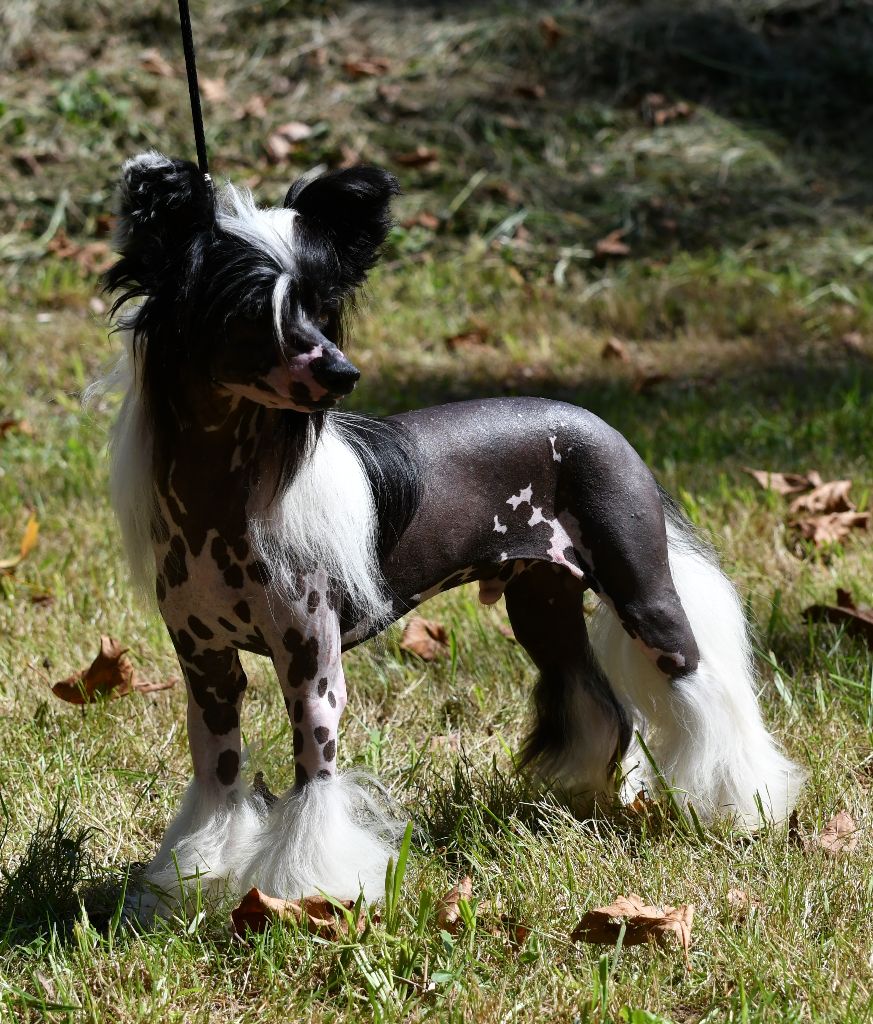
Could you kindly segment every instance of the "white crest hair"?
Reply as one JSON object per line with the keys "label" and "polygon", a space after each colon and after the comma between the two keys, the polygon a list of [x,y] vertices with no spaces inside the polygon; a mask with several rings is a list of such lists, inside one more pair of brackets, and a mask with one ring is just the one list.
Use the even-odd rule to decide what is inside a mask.
{"label": "white crest hair", "polygon": [[377,557],[378,523],[372,487],[358,456],[343,436],[336,420],[328,414],[321,434],[311,453],[303,459],[294,479],[264,507],[259,507],[257,495],[253,498],[249,513],[250,538],[255,551],[270,569],[274,584],[283,600],[290,601],[296,593],[298,574],[321,569],[350,601],[358,619],[376,623],[383,621],[390,610]]}
{"label": "white crest hair", "polygon": [[250,190],[238,188],[228,182],[219,193],[217,205],[217,223],[221,229],[242,239],[263,255],[266,262],[280,271],[274,286],[272,298],[273,323],[277,338],[281,341],[283,336],[281,314],[285,296],[291,283],[291,275],[295,266],[294,252],[296,211],[291,209],[258,207]]}
{"label": "white crest hair", "polygon": [[149,601],[153,600],[155,568],[151,537],[152,518],[155,507],[152,466],[153,439],[142,399],[142,384],[133,351],[133,330],[122,331],[124,350],[113,370],[87,387],[82,402],[87,408],[109,392],[124,392],[124,397],[110,436],[110,498],[120,526],[124,548],[131,570],[132,581],[136,590]]}

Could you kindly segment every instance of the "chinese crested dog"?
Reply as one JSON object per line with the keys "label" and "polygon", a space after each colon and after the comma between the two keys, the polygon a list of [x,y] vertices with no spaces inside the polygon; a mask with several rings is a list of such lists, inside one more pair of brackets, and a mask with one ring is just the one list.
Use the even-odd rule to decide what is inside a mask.
{"label": "chinese crested dog", "polygon": [[[436,593],[476,580],[484,604],[504,598],[515,635],[540,671],[521,760],[535,776],[564,793],[580,814],[613,801],[619,765],[630,790],[670,788],[704,820],[729,815],[747,828],[788,816],[803,774],[781,753],[761,720],[743,611],[732,584],[625,438],[588,411],[555,400],[505,398],[449,404],[380,419],[334,411],[360,375],[343,351],[344,316],[386,238],[397,181],[384,170],[356,167],[296,182],[279,209],[257,207],[251,195],[229,184],[217,194],[193,164],[149,152],[125,163],[120,191],[119,260],[106,276],[127,329],[128,352],[107,382],[127,388],[112,440],[112,494],[136,582],[155,595],[186,680],[193,780],[137,895],[141,915],[175,906],[181,882],[214,891],[258,888],[287,899],[323,891],[334,897],[379,896],[397,827],[361,778],[338,770],[339,725],[347,697],[341,655]],[[295,786],[271,806],[241,778],[240,715],[247,684],[239,651],[268,656],[275,666],[293,732]],[[589,623],[582,613],[586,588],[600,600]]]}

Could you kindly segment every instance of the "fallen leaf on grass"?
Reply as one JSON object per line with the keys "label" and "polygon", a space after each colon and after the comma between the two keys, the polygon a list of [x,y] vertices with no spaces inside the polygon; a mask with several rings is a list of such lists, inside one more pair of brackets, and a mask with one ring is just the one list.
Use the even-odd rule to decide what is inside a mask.
{"label": "fallen leaf on grass", "polygon": [[[308,897],[298,900],[285,900],[266,895],[253,887],[243,898],[239,905],[231,912],[233,933],[242,939],[247,931],[262,932],[268,929],[274,921],[293,922],[310,933],[325,939],[338,940],[349,936],[349,923],[342,909],[324,897]],[[352,911],[355,904],[352,900],[337,901],[345,910]],[[361,912],[356,925],[357,931],[363,927],[364,916]]]}
{"label": "fallen leaf on grass", "polygon": [[764,490],[771,490],[781,495],[786,495],[808,490],[822,486],[822,481],[818,472],[813,470],[806,474],[786,473],[759,470],[743,467],[743,471],[753,477]]}
{"label": "fallen leaf on grass", "polygon": [[159,77],[174,77],[175,73],[173,66],[168,62],[158,50],[154,49],[149,49],[142,52],[140,56],[140,67],[147,72]]}
{"label": "fallen leaf on grass", "polygon": [[750,911],[759,909],[761,905],[760,900],[754,897],[750,897],[746,891],[738,888],[730,888],[726,894],[726,901],[730,909],[737,918],[746,918]]}
{"label": "fallen leaf on grass", "polygon": [[669,103],[665,96],[659,93],[649,93],[644,98],[641,105],[643,115],[647,121],[659,127],[676,120],[687,119],[692,113],[692,107],[685,101],[679,101],[675,103]]}
{"label": "fallen leaf on grass", "polygon": [[235,120],[242,120],[246,118],[250,118],[258,120],[266,117],[268,112],[266,102],[263,96],[255,94],[239,107],[235,115]]}
{"label": "fallen leaf on grass", "polygon": [[77,242],[69,238],[63,229],[59,229],[46,247],[46,251],[51,253],[60,259],[73,260],[84,273],[102,273],[108,269],[115,260],[108,243],[104,241],[93,241],[82,243]]}
{"label": "fallen leaf on grass", "polygon": [[544,98],[546,94],[545,86],[541,83],[520,83],[514,87],[513,91],[515,95],[523,98],[539,100]]}
{"label": "fallen leaf on grass", "polygon": [[491,332],[488,327],[480,325],[447,337],[444,340],[445,344],[448,349],[453,351],[462,348],[475,348],[483,346],[488,342]]}
{"label": "fallen leaf on grass", "polygon": [[851,352],[858,353],[863,352],[864,348],[864,337],[859,331],[852,331],[844,334],[840,340],[845,349]]}
{"label": "fallen leaf on grass", "polygon": [[633,945],[652,940],[662,941],[667,935],[672,934],[678,938],[687,959],[694,914],[694,904],[675,907],[646,905],[639,896],[632,894],[627,897],[619,896],[613,904],[591,910],[584,915],[571,934],[571,940],[593,943],[614,944],[617,940],[623,924],[625,926],[624,945]]}
{"label": "fallen leaf on grass", "polygon": [[55,696],[69,703],[80,705],[92,703],[99,697],[118,698],[134,692],[144,694],[168,689],[174,686],[177,680],[172,678],[158,682],[153,682],[139,678],[127,654],[127,649],[111,637],[104,635],[100,639],[100,652],[89,667],[53,685],[52,690]]}
{"label": "fallen leaf on grass", "polygon": [[794,524],[805,539],[811,540],[816,547],[820,547],[846,539],[855,528],[865,530],[869,527],[870,513],[862,513],[850,511],[845,511],[810,517],[799,520]]}
{"label": "fallen leaf on grass", "polygon": [[23,561],[36,545],[39,533],[39,525],[35,515],[31,514],[26,525],[19,547],[19,553],[15,556],[0,560],[0,572],[9,572],[13,570]]}
{"label": "fallen leaf on grass", "polygon": [[422,145],[418,145],[414,150],[400,153],[393,154],[393,158],[395,162],[403,166],[414,168],[433,168],[438,162],[439,157],[436,149]]}
{"label": "fallen leaf on grass", "polygon": [[313,133],[313,128],[309,124],[294,121],[284,124],[275,129],[268,137],[264,145],[268,158],[275,163],[279,163],[285,160],[296,148],[298,144],[310,138]]}
{"label": "fallen leaf on grass", "polygon": [[595,243],[594,251],[597,258],[602,259],[610,257],[625,257],[629,255],[631,251],[630,246],[622,240],[627,232],[625,228],[617,228],[610,232]]}
{"label": "fallen leaf on grass", "polygon": [[567,32],[559,25],[554,17],[550,15],[546,15],[541,18],[539,22],[539,29],[546,46],[550,49],[557,45],[558,42]]}
{"label": "fallen leaf on grass", "polygon": [[802,614],[804,619],[808,621],[827,621],[839,624],[845,624],[848,631],[854,632],[864,636],[869,646],[873,649],[873,608],[856,606],[851,593],[838,587],[836,605],[817,604],[806,608]]}
{"label": "fallen leaf on grass", "polygon": [[457,933],[462,923],[460,907],[460,900],[470,902],[472,898],[472,877],[465,876],[440,899],[437,908],[437,922],[438,926],[453,935]]}
{"label": "fallen leaf on grass", "polygon": [[386,74],[390,69],[391,65],[389,59],[378,57],[350,59],[342,63],[343,70],[353,77],[376,77]]}
{"label": "fallen leaf on grass", "polygon": [[854,820],[847,811],[841,810],[815,835],[803,840],[803,846],[809,853],[819,850],[828,855],[833,857],[852,854],[856,849],[858,840],[858,828]]}
{"label": "fallen leaf on grass", "polygon": [[426,211],[420,211],[420,212],[408,218],[401,222],[403,227],[407,229],[418,226],[430,231],[436,231],[439,227],[441,223],[439,217]]}
{"label": "fallen leaf on grass", "polygon": [[401,649],[411,652],[426,661],[432,661],[449,655],[448,633],[444,625],[434,620],[425,619],[419,616],[414,616],[409,619],[404,628],[400,643]]}
{"label": "fallen leaf on grass", "polygon": [[9,434],[15,432],[20,433],[26,436],[33,436],[34,432],[33,428],[27,420],[10,418],[0,420],[0,439],[4,438]]}
{"label": "fallen leaf on grass", "polygon": [[606,341],[601,352],[601,358],[605,360],[616,360],[626,363],[631,363],[631,358],[630,353],[625,343],[619,339],[613,336]]}
{"label": "fallen leaf on grass", "polygon": [[227,88],[224,78],[202,78],[200,81],[200,87],[203,97],[207,102],[216,103],[220,103],[227,99]]}
{"label": "fallen leaf on grass", "polygon": [[852,480],[845,479],[825,482],[818,485],[810,492],[802,495],[794,500],[789,507],[789,515],[797,515],[803,513],[817,514],[849,511],[853,511],[856,507],[847,495],[852,485]]}

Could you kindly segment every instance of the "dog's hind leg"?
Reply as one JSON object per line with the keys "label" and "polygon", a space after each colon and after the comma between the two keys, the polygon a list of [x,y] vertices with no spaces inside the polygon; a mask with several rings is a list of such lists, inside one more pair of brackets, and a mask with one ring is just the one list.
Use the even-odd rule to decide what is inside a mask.
{"label": "dog's hind leg", "polygon": [[616,699],[595,658],[588,639],[583,610],[584,583],[564,569],[537,562],[508,584],[504,597],[515,635],[541,673],[533,692],[533,723],[522,749],[521,760],[535,775],[567,797],[577,814],[589,814],[596,803],[612,803],[614,770],[630,738],[630,720]]}
{"label": "dog's hind leg", "polygon": [[355,899],[362,888],[370,901],[384,893],[385,872],[399,825],[384,811],[360,774],[339,774],[336,768],[340,718],[346,703],[346,688],[340,654],[340,621],[332,607],[325,575],[321,571],[304,577],[301,600],[294,602],[295,617],[274,646],[274,660],[293,731],[295,786],[274,805],[259,850],[250,867],[247,882],[272,895],[291,899],[324,892],[333,897]]}
{"label": "dog's hind leg", "polygon": [[199,887],[206,898],[220,897],[226,889],[237,890],[262,828],[265,809],[260,798],[249,793],[240,776],[240,710],[247,683],[237,652],[232,649],[211,649],[194,640],[185,629],[172,634],[188,690],[188,736],[194,772],[180,809],[166,831],[160,849],[146,871],[143,888],[128,898],[128,913],[143,921],[156,911],[167,914],[184,907],[184,894]]}

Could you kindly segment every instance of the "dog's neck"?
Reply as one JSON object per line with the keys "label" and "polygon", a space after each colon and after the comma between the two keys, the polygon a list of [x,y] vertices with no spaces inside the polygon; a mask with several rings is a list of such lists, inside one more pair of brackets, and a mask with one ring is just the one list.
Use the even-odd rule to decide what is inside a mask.
{"label": "dog's neck", "polygon": [[182,529],[192,550],[199,548],[207,530],[211,528],[229,538],[244,536],[246,529],[246,503],[229,496],[248,495],[266,482],[260,478],[266,470],[263,464],[271,449],[270,439],[277,433],[279,412],[215,387],[198,386],[185,389],[185,404],[176,418],[172,435],[156,446],[154,462],[154,482],[158,501],[175,524]]}

